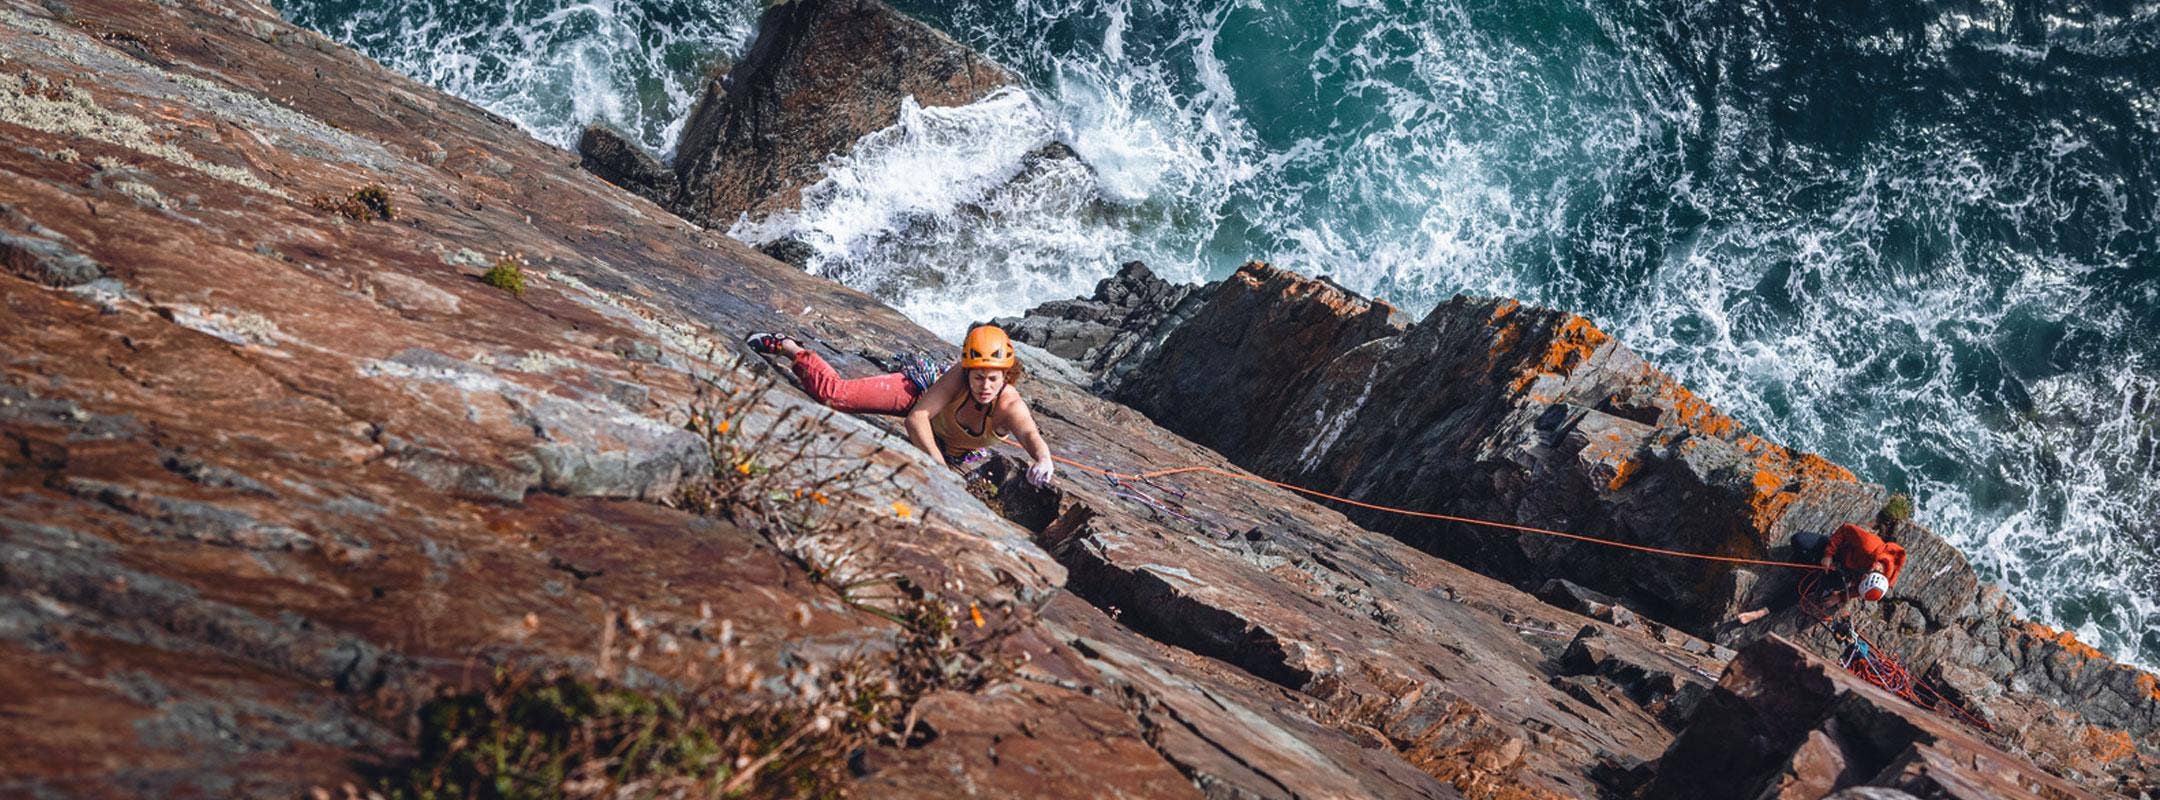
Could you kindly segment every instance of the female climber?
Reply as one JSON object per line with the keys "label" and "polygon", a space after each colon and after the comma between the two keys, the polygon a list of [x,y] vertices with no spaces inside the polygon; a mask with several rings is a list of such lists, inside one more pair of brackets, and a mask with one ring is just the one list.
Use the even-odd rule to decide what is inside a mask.
{"label": "female climber", "polygon": [[1025,402],[1013,387],[1024,373],[1008,335],[995,325],[973,327],[964,340],[959,368],[940,371],[924,361],[894,373],[859,379],[842,379],[824,359],[783,334],[753,333],[744,342],[756,352],[786,356],[802,386],[815,400],[843,412],[905,416],[904,426],[911,442],[926,452],[943,457],[948,465],[964,473],[987,456],[999,439],[1000,431],[1014,434],[1033,462],[1026,475],[1031,485],[1046,486],[1054,475],[1053,458]]}

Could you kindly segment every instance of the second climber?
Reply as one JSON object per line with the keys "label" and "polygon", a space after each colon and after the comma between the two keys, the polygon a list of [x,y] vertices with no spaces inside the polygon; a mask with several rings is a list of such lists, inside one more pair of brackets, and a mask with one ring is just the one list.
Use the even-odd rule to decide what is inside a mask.
{"label": "second climber", "polygon": [[[1855,598],[1871,602],[1880,602],[1888,595],[1905,563],[1906,551],[1902,546],[1860,526],[1848,523],[1842,525],[1829,536],[1813,532],[1798,532],[1791,537],[1796,561],[1815,564],[1835,575],[1816,592],[1823,601],[1836,605]],[[1769,614],[1770,607],[1737,614],[1736,621],[1743,625],[1751,624]]]}

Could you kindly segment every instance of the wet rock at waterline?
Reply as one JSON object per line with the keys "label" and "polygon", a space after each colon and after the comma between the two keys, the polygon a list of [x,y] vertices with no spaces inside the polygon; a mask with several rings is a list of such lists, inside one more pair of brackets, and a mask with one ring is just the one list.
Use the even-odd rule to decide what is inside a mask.
{"label": "wet rock at waterline", "polygon": [[671,203],[676,187],[674,174],[667,166],[636,143],[608,126],[596,123],[584,127],[576,146],[581,166],[606,181],[663,206]]}

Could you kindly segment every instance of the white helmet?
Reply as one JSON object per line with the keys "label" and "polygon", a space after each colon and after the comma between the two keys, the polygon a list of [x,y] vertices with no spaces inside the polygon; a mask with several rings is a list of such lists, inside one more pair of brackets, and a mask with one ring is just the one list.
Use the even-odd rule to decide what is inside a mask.
{"label": "white helmet", "polygon": [[1868,601],[1880,601],[1888,594],[1890,583],[1886,576],[1880,571],[1871,571],[1861,583],[1861,598]]}

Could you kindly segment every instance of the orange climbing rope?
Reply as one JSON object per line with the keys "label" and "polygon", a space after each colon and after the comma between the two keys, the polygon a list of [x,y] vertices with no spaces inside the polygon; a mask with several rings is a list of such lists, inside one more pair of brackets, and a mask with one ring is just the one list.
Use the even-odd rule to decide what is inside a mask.
{"label": "orange climbing rope", "polygon": [[[1137,473],[1123,473],[1096,467],[1053,454],[1053,459],[1060,463],[1088,472],[1123,481],[1149,482],[1157,478],[1190,473],[1205,473],[1232,479],[1263,484],[1356,507],[1411,517],[1459,523],[1548,536],[1668,556],[1727,563],[1783,567],[1818,571],[1823,569],[1817,565],[1686,552],[1648,546],[1535,527],[1386,506],[1343,497],[1246,473],[1239,473],[1207,466],[1188,466]],[[1008,438],[1007,443],[1017,445]]]}
{"label": "orange climbing rope", "polygon": [[[1352,506],[1418,518],[1453,522],[1555,537],[1668,556],[1718,562],[1796,568],[1817,573],[1804,578],[1799,588],[1803,610],[1822,625],[1833,626],[1834,610],[1816,601],[1813,592],[1825,569],[1817,565],[1692,553],[1610,540],[1549,529],[1392,507],[1351,499],[1271,479],[1205,466],[1187,466],[1136,473],[1126,473],[1100,468],[1053,454],[1052,458],[1059,463],[1119,481],[1150,482],[1157,478],[1194,473],[1210,474],[1231,479],[1263,484]],[[1924,681],[1915,679],[1894,654],[1884,651],[1847,624],[1851,641],[1857,644],[1847,656],[1844,666],[1856,675],[1911,702],[1989,731],[1994,727]],[[1017,447],[1017,443],[1006,437],[1003,441]]]}

